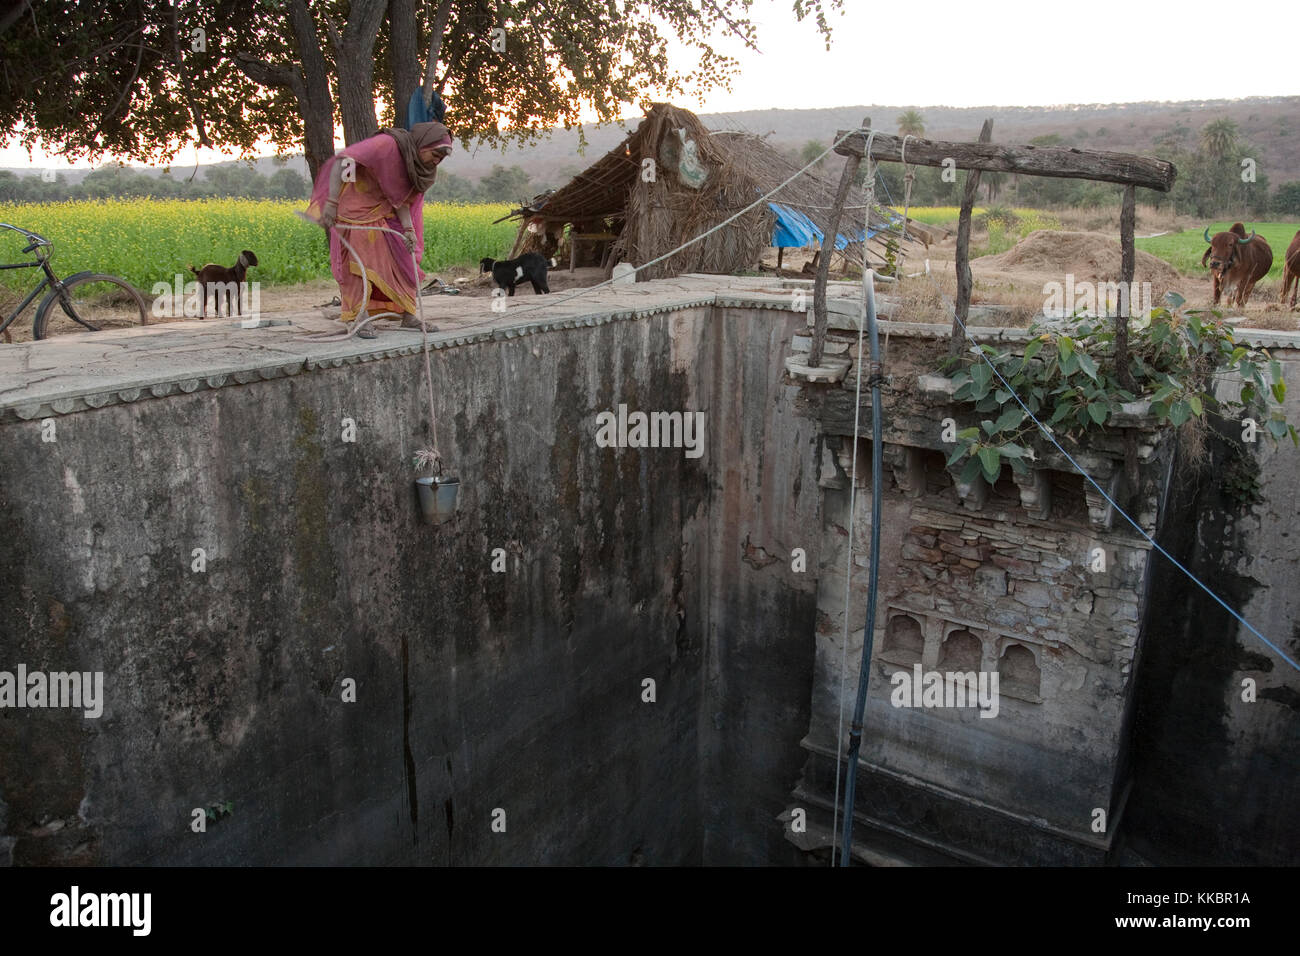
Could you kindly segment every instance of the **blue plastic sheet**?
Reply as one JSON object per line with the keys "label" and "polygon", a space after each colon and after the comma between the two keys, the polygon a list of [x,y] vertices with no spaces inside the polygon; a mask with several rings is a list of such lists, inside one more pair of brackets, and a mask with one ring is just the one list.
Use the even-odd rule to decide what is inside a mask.
{"label": "blue plastic sheet", "polygon": [[[776,203],[768,202],[769,207],[777,217],[770,245],[774,247],[792,247],[801,248],[822,243],[823,231],[806,215],[792,208]],[[864,238],[863,230],[859,229],[842,231],[837,234],[835,248],[842,249],[852,242],[861,242]]]}

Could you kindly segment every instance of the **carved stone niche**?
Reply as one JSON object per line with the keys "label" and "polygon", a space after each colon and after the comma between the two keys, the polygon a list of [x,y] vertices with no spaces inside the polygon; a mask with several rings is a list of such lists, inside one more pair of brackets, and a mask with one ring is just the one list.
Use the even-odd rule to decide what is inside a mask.
{"label": "carved stone niche", "polygon": [[937,670],[946,672],[950,671],[961,672],[990,670],[985,661],[985,642],[982,635],[969,629],[966,624],[956,624],[945,622],[943,643],[940,647],[936,666]]}
{"label": "carved stone niche", "polygon": [[893,609],[889,609],[883,644],[880,653],[881,659],[894,664],[909,666],[918,663],[924,663],[926,638],[925,618],[911,612]]}
{"label": "carved stone niche", "polygon": [[[1111,531],[1116,509],[1097,489],[1092,482],[1084,481],[1084,490],[1090,525],[1098,531]],[[1116,469],[1108,476],[1094,474],[1093,478],[1101,485],[1112,500],[1118,500],[1125,492],[1125,483],[1122,469]]]}
{"label": "carved stone niche", "polygon": [[926,490],[926,478],[924,464],[924,457],[922,449],[910,446],[886,443],[882,452],[883,462],[892,469],[895,482],[905,497],[913,498],[920,497]]}
{"label": "carved stone niche", "polygon": [[[852,436],[842,436],[836,455],[836,460],[846,479],[856,477],[856,484],[859,489],[869,487],[871,483],[872,453],[872,443],[870,438],[860,438],[855,441]],[[856,473],[855,470],[855,452],[856,454]]]}
{"label": "carved stone niche", "polygon": [[955,490],[964,508],[970,511],[979,511],[983,509],[988,500],[990,488],[982,473],[977,474],[970,482],[962,482],[960,475],[965,463],[964,461],[947,469],[953,480]]}
{"label": "carved stone niche", "polygon": [[1051,517],[1052,500],[1050,475],[1047,470],[1034,468],[1022,475],[1013,470],[1012,477],[1020,493],[1021,504],[1029,517],[1040,520],[1047,520]]}
{"label": "carved stone niche", "polygon": [[1033,703],[1042,703],[1041,690],[1041,666],[1039,656],[1042,648],[1029,643],[1004,638],[999,642],[1002,646],[997,665],[999,676],[999,693]]}

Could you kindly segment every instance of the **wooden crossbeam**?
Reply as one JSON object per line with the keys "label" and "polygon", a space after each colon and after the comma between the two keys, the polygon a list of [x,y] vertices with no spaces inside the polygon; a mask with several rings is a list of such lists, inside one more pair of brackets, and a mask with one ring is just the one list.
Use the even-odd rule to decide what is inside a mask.
{"label": "wooden crossbeam", "polygon": [[[935,141],[908,137],[905,157],[908,164],[982,171],[997,171],[1060,178],[1071,178],[1138,186],[1168,193],[1176,179],[1176,167],[1166,161],[1124,153],[1061,147]],[[872,142],[871,157],[873,161],[903,162],[903,137],[877,131]],[[841,155],[862,157],[867,143],[867,130],[860,129],[851,133],[842,129],[836,133],[836,141],[848,135],[834,150]]]}

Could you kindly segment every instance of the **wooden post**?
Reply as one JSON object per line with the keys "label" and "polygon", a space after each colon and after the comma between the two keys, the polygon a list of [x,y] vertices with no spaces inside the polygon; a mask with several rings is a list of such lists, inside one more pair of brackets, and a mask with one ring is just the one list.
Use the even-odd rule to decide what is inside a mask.
{"label": "wooden post", "polygon": [[525,239],[526,233],[526,228],[530,218],[525,215],[521,222],[516,238],[509,257],[512,259],[516,257]]}
{"label": "wooden post", "polygon": [[[957,296],[955,314],[950,338],[949,355],[955,357],[960,353],[964,337],[962,328],[968,321],[970,300],[973,286],[973,279],[969,264],[969,246],[972,211],[979,185],[981,173],[979,169],[970,169],[967,174],[963,199],[960,211],[956,251]],[[985,120],[977,142],[987,143],[991,140],[992,118]]]}
{"label": "wooden post", "polygon": [[1124,389],[1132,391],[1134,386],[1129,367],[1128,340],[1130,309],[1135,271],[1135,186],[1130,184],[1124,188],[1120,225],[1121,235],[1121,289],[1118,313],[1115,319],[1115,345],[1114,356],[1117,380]]}
{"label": "wooden post", "polygon": [[[827,325],[826,288],[830,263],[834,250],[843,208],[861,161],[861,154],[849,154],[846,158],[836,196],[828,217],[824,233],[820,259],[814,285],[814,333],[809,358],[809,365],[815,368],[821,364]],[[863,119],[862,129],[869,129],[871,121],[869,117]]]}

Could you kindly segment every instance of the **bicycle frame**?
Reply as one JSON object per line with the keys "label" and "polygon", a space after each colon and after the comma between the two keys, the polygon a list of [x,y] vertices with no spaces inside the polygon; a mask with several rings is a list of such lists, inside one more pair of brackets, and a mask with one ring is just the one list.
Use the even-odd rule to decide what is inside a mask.
{"label": "bicycle frame", "polygon": [[41,280],[4,321],[0,323],[0,332],[5,331],[27,308],[34,301],[48,288],[56,288],[59,280],[50,267],[48,257],[38,257],[36,261],[11,264],[0,264],[0,269],[40,268],[44,271],[45,275]]}
{"label": "bicycle frame", "polygon": [[53,243],[44,237],[24,229],[5,223],[0,223],[0,227],[19,233],[29,240],[29,246],[23,250],[24,254],[31,252],[35,255],[35,261],[6,264],[0,264],[0,269],[40,268],[45,276],[0,325],[0,333],[4,332],[26,309],[39,295],[47,289],[57,290],[61,289],[61,282],[48,263],[52,254],[48,252],[43,253],[39,250],[52,248]]}

